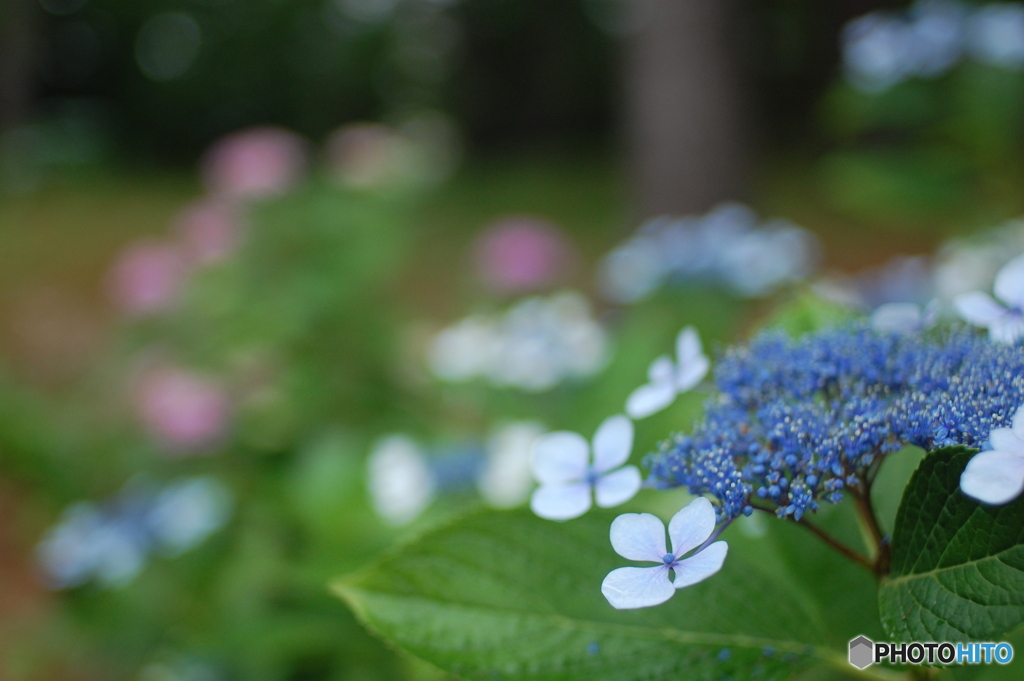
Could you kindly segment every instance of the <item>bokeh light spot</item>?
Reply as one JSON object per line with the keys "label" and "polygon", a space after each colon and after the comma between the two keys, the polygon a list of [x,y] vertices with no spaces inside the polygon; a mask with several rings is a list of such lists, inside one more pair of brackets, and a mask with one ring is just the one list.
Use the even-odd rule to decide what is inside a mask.
{"label": "bokeh light spot", "polygon": [[194,18],[190,14],[173,12],[155,15],[146,22],[139,31],[136,40],[136,59],[141,71],[152,80],[165,81],[176,79],[187,72],[197,57],[202,40],[201,30]]}

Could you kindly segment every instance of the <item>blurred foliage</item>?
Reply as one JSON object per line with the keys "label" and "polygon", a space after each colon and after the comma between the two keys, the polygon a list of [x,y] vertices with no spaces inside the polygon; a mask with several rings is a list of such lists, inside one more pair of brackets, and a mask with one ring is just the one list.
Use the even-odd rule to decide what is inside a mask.
{"label": "blurred foliage", "polygon": [[[402,431],[439,450],[478,445],[496,422],[524,418],[589,435],[644,379],[650,360],[671,350],[680,326],[696,324],[711,355],[758,325],[797,334],[850,318],[850,312],[800,289],[766,302],[740,301],[715,288],[689,285],[626,308],[598,305],[596,314],[613,338],[614,357],[600,374],[537,394],[432,380],[423,366],[425,335],[465,314],[509,305],[509,296],[480,292],[467,256],[480,227],[507,213],[545,216],[564,227],[583,258],[567,284],[592,294],[592,264],[626,232],[625,186],[608,153],[577,151],[607,144],[616,110],[616,61],[629,36],[616,35],[613,0],[465,0],[461,2],[414,0],[144,0],[48,0],[38,19],[41,82],[37,117],[3,138],[0,167],[0,194],[0,284],[6,292],[27,281],[65,277],[93,306],[109,256],[131,236],[160,234],[198,185],[194,178],[136,173],[119,165],[120,149],[191,163],[210,141],[242,126],[272,122],[319,140],[345,120],[382,120],[399,125],[424,110],[443,112],[469,136],[471,154],[464,172],[428,193],[344,190],[317,176],[288,195],[246,205],[247,238],[234,258],[196,270],[175,310],[140,320],[108,320],[82,368],[40,381],[15,349],[5,347],[0,376],[0,478],[17,491],[17,559],[31,565],[31,548],[68,505],[84,499],[106,504],[131,480],[212,474],[235,494],[235,514],[228,526],[186,556],[154,558],[131,584],[113,590],[90,584],[44,595],[37,567],[26,567],[18,583],[42,605],[12,628],[0,612],[0,677],[13,679],[137,679],[141,681],[445,679],[446,674],[373,638],[325,588],[330,578],[359,569],[401,539],[425,534],[481,504],[468,490],[443,495],[412,525],[395,529],[374,515],[366,488],[365,456],[380,435]],[[836,33],[865,3],[825,5],[804,0],[774,0],[744,14],[739,57],[749,78],[765,155],[758,191],[770,208],[824,230],[831,262],[878,261],[900,247],[893,233],[917,230],[919,250],[937,238],[935,224],[966,225],[1019,207],[1024,76],[966,63],[941,79],[908,81],[874,97],[838,81]],[[141,423],[133,387],[140,369],[164,361],[218,378],[235,406],[229,428],[217,445],[192,457],[168,449]],[[736,551],[753,557],[773,579],[802,581],[810,603],[860,599],[851,621],[835,623],[831,642],[878,627],[876,609],[860,588],[839,594],[833,555],[806,551],[787,526],[773,526],[767,538],[736,536]],[[695,390],[637,426],[633,463],[700,417],[705,395]],[[626,509],[671,514],[686,495],[643,492]],[[550,141],[556,153],[485,159],[472,151]],[[901,489],[917,459],[912,451],[886,465],[893,489]],[[848,508],[840,507],[824,520],[852,543],[858,539]],[[157,18],[179,38],[153,39]],[[5,318],[19,312],[4,298]],[[56,166],[52,184],[37,181]]]}
{"label": "blurred foliage", "polygon": [[458,120],[474,140],[506,143],[521,137],[594,139],[608,132],[611,114],[609,81],[614,45],[587,16],[585,1],[549,3],[538,0],[493,0],[453,2],[422,0],[251,0],[242,8],[234,1],[188,2],[92,0],[43,3],[60,9],[39,18],[45,47],[43,56],[44,98],[95,98],[107,108],[105,116],[136,146],[182,160],[194,155],[217,136],[248,125],[275,123],[318,139],[343,122],[354,120],[399,120],[422,109],[440,110]]}
{"label": "blurred foliage", "polygon": [[837,82],[823,98],[820,107],[823,130],[832,140],[835,148],[821,160],[822,189],[834,206],[865,220],[904,220],[923,228],[951,212],[963,212],[963,208],[1003,201],[1004,195],[1015,190],[1024,174],[1020,160],[1024,151],[1024,74],[966,61],[942,77],[930,80],[912,79],[898,84],[882,93],[864,93],[843,82]]}

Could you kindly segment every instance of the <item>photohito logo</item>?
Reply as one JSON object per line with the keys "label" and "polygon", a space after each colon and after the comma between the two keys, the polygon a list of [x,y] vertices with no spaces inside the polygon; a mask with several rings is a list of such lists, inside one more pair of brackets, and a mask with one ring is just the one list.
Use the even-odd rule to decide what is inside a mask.
{"label": "photohito logo", "polygon": [[855,667],[862,670],[875,663],[887,662],[895,664],[993,664],[1008,664],[1013,658],[1013,647],[1005,642],[956,643],[948,642],[876,643],[864,636],[859,636],[849,642],[849,663]]}

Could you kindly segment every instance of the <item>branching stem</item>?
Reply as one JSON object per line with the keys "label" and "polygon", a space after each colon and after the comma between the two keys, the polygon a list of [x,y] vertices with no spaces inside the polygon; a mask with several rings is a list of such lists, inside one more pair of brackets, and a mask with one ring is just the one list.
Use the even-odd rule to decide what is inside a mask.
{"label": "branching stem", "polygon": [[[796,523],[806,528],[826,544],[847,558],[853,561],[872,572],[875,572],[875,565],[873,561],[850,548],[820,528],[803,518]],[[771,513],[774,515],[775,510],[757,505],[751,502],[751,505],[757,510]]]}
{"label": "branching stem", "polygon": [[861,486],[860,490],[850,488],[850,492],[856,503],[858,513],[869,533],[872,543],[872,553],[873,561],[872,570],[878,578],[888,574],[891,566],[891,553],[889,544],[880,526],[871,501],[871,481],[866,477]]}

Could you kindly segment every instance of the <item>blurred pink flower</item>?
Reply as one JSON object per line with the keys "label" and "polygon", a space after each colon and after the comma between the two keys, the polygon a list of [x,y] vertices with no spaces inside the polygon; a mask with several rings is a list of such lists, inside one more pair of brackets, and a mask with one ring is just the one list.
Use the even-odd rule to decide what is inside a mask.
{"label": "blurred pink flower", "polygon": [[541,219],[525,216],[511,216],[500,220],[490,226],[478,237],[474,250],[475,265],[480,279],[489,289],[505,293],[514,293],[546,288],[562,280],[571,268],[575,255],[572,245],[557,226]]}
{"label": "blurred pink flower", "polygon": [[152,239],[143,239],[127,247],[113,266],[108,278],[108,291],[113,301],[121,311],[133,316],[140,316],[165,311],[175,305],[187,275],[189,266],[188,259],[182,249],[173,243]]}
{"label": "blurred pink flower", "polygon": [[193,204],[182,212],[176,220],[176,228],[183,240],[190,255],[200,264],[211,264],[223,261],[232,255],[240,245],[243,235],[243,227],[238,206],[228,202],[215,200],[205,200]]}
{"label": "blurred pink flower", "polygon": [[150,370],[144,374],[138,386],[137,407],[142,420],[147,429],[171,451],[179,455],[194,454],[214,444],[226,430],[230,408],[226,393],[218,382],[186,370],[168,367],[163,367]]}
{"label": "blurred pink flower", "polygon": [[283,194],[299,182],[306,168],[307,158],[306,144],[301,137],[284,129],[272,127],[256,127],[234,133],[219,140],[207,151],[202,164],[202,173],[207,189],[215,195],[230,198],[255,198]]}

